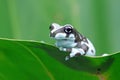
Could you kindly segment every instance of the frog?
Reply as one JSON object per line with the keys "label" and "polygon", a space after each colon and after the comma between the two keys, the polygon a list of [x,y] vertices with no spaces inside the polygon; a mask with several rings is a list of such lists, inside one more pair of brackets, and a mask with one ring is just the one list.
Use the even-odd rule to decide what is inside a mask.
{"label": "frog", "polygon": [[56,23],[52,23],[49,27],[50,33],[50,37],[55,39],[56,41],[55,45],[57,46],[55,47],[58,47],[60,51],[63,51],[71,53],[65,57],[65,59],[66,61],[70,59],[71,58],[78,56],[95,56],[96,51],[94,46],[92,42],[86,37],[82,34],[77,31],[78,30],[74,28],[71,24],[67,24],[63,25],[62,26]]}

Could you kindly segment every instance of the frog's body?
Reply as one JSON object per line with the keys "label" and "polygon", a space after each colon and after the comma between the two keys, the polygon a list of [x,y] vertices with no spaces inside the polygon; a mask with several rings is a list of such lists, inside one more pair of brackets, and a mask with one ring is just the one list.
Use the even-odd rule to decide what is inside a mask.
{"label": "frog's body", "polygon": [[56,38],[56,45],[61,51],[65,51],[70,52],[70,55],[68,56],[66,56],[65,60],[67,60],[72,57],[79,55],[83,55],[94,56],[95,54],[95,49],[93,45],[89,40],[89,39],[85,37],[81,34],[69,24],[62,26],[58,25],[60,24],[53,23],[52,25],[51,23],[50,30],[50,37],[54,38],[55,40]]}

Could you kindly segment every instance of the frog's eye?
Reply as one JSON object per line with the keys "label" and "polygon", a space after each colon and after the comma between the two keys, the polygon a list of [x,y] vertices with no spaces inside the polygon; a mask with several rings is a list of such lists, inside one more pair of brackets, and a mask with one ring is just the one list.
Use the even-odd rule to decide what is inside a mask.
{"label": "frog's eye", "polygon": [[65,26],[64,28],[64,32],[68,34],[72,33],[73,31],[72,27],[70,26]]}

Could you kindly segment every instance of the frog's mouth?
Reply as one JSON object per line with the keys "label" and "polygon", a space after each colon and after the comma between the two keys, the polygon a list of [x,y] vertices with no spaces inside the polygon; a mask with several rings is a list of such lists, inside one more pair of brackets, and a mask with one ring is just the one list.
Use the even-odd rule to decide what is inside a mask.
{"label": "frog's mouth", "polygon": [[71,40],[75,40],[75,38],[55,38],[53,39],[60,40],[66,40],[64,41]]}
{"label": "frog's mouth", "polygon": [[58,40],[75,40],[75,38],[74,34],[70,34],[68,35],[65,33],[57,33],[57,34],[53,36],[49,36],[52,38]]}

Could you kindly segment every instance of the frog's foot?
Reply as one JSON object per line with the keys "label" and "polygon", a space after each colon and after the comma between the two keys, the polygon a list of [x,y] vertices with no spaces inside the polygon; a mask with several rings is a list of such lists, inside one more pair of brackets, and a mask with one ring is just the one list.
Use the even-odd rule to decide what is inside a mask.
{"label": "frog's foot", "polygon": [[68,57],[67,55],[65,58],[65,60],[68,60],[73,57],[77,56],[84,55],[85,51],[84,53],[84,50],[79,48],[80,49],[72,48],[71,52]]}
{"label": "frog's foot", "polygon": [[66,61],[70,59],[70,56],[66,56],[65,58],[65,62]]}
{"label": "frog's foot", "polygon": [[108,56],[110,54],[105,53],[101,56]]}
{"label": "frog's foot", "polygon": [[[73,57],[73,55],[69,55],[71,56],[66,56],[65,58],[65,62],[66,61]],[[74,57],[77,56],[75,57],[80,56],[82,55],[80,53],[76,53]]]}
{"label": "frog's foot", "polygon": [[79,48],[80,49],[72,48],[72,50],[70,54],[70,57],[72,57],[80,55],[84,55],[85,53],[85,51],[83,49]]}
{"label": "frog's foot", "polygon": [[59,46],[59,50],[62,51],[66,51],[66,48],[60,47]]}

